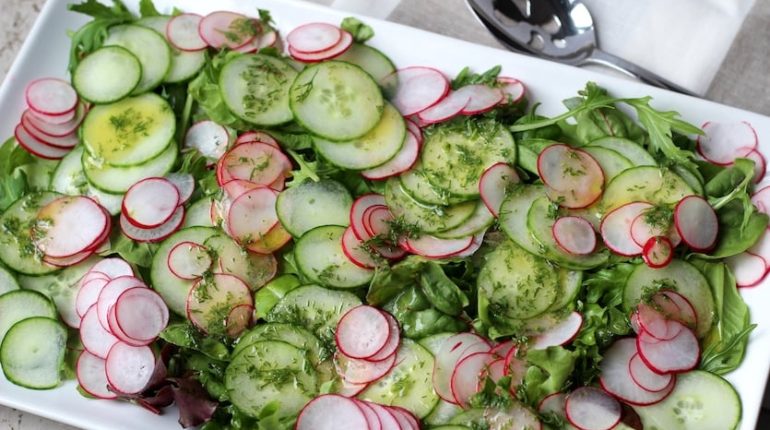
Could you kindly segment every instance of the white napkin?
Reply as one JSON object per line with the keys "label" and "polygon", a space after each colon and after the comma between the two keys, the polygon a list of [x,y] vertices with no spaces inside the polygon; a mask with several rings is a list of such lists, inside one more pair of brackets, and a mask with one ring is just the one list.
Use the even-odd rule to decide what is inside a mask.
{"label": "white napkin", "polygon": [[[697,93],[702,94],[706,92],[755,0],[583,0],[593,15],[602,49],[641,66]],[[457,2],[441,0],[332,0],[331,7],[378,18],[387,18],[397,7],[400,14],[407,12],[412,8],[425,15],[426,3],[436,4],[430,9],[430,14],[412,19],[410,23],[428,29],[433,21],[440,20],[442,14],[457,13],[448,11],[450,2],[455,7]],[[476,23],[478,33],[487,31],[480,24]],[[322,0],[313,0],[317,2],[328,3]]]}

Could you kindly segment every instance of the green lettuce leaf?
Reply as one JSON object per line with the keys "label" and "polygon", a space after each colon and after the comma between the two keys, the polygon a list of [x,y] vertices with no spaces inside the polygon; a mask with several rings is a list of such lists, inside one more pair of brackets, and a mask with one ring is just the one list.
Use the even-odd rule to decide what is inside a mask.
{"label": "green lettuce leaf", "polygon": [[453,80],[452,79],[451,85],[453,89],[458,89],[464,86],[480,84],[493,87],[497,85],[497,79],[501,71],[502,67],[498,65],[480,74],[476,74],[468,67],[463,68]]}
{"label": "green lettuce leaf", "polygon": [[17,144],[14,138],[10,138],[4,142],[0,148],[0,211],[4,211],[14,202],[28,192],[28,183],[26,174],[20,167],[34,162],[35,158],[25,150]]}
{"label": "green lettuce leaf", "polygon": [[340,26],[342,29],[348,32],[352,35],[355,42],[363,43],[374,37],[374,32],[372,28],[356,18],[352,17],[345,17]]}
{"label": "green lettuce leaf", "polygon": [[517,391],[517,397],[524,402],[532,406],[536,407],[542,399],[551,394],[561,391],[566,388],[575,367],[575,353],[562,347],[555,346],[542,350],[534,350],[528,351],[525,357],[530,366],[527,370],[523,381]]}
{"label": "green lettuce leaf", "polygon": [[139,4],[140,12],[141,17],[150,17],[159,16],[163,15],[157,10],[152,0],[141,0]]}

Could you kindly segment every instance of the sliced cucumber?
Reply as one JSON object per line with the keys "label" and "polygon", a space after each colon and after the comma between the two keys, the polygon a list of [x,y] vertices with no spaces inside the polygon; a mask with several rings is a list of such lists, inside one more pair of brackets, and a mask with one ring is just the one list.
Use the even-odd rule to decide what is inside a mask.
{"label": "sliced cucumber", "polygon": [[605,137],[589,143],[586,147],[599,147],[615,151],[629,160],[634,167],[645,166],[657,166],[657,163],[653,156],[644,148],[638,144],[630,140],[616,137]]}
{"label": "sliced cucumber", "polygon": [[389,58],[379,50],[367,45],[359,43],[353,43],[347,51],[339,56],[335,57],[335,60],[351,63],[360,67],[370,75],[377,82],[381,82],[387,76],[395,72],[396,70],[395,66]]}
{"label": "sliced cucumber", "polygon": [[172,168],[179,153],[175,142],[170,142],[158,156],[142,164],[128,167],[115,167],[99,163],[85,151],[82,156],[82,164],[84,173],[89,183],[96,189],[104,193],[119,194],[125,193],[133,184],[145,178],[165,176]]}
{"label": "sliced cucumber", "polygon": [[651,268],[644,264],[639,264],[631,274],[626,282],[623,295],[624,308],[629,312],[636,307],[642,298],[652,290],[663,288],[672,289],[686,298],[694,308],[697,318],[697,327],[696,334],[700,337],[704,337],[711,329],[715,316],[715,308],[714,299],[708,281],[696,267],[686,261],[675,259],[666,267],[658,269]]}
{"label": "sliced cucumber", "polygon": [[648,202],[655,205],[662,204],[674,204],[686,196],[695,194],[691,187],[678,175],[665,168],[642,166],[625,170],[614,178],[606,187],[602,198],[598,205],[599,212],[606,213],[629,202],[638,201]]}
{"label": "sliced cucumber", "polygon": [[47,192],[26,195],[15,202],[0,216],[0,259],[6,266],[19,273],[30,275],[42,275],[55,272],[60,269],[42,261],[42,256],[31,238],[31,228],[39,210],[48,203],[61,196],[57,193]]}
{"label": "sliced cucumber", "polygon": [[[449,430],[468,429],[468,427],[456,425],[447,425],[454,417],[462,413],[463,409],[458,405],[446,401],[442,399],[440,399],[436,406],[424,420],[426,424],[430,425],[433,430],[440,429]],[[432,427],[434,426],[440,426],[438,427]]]}
{"label": "sliced cucumber", "polygon": [[120,46],[131,52],[141,62],[142,72],[141,80],[134,90],[132,94],[141,94],[153,89],[161,83],[169,71],[171,64],[171,50],[164,37],[155,31],[142,26],[134,25],[118,25],[110,28],[108,35],[104,42],[104,46]]}
{"label": "sliced cucumber", "polygon": [[248,122],[263,126],[271,126],[286,123],[294,117],[289,107],[289,90],[298,73],[288,64],[279,58],[257,54],[239,56],[232,59],[223,67],[219,79],[219,87],[226,105],[237,116]]}
{"label": "sliced cucumber", "polygon": [[301,184],[287,189],[279,194],[276,204],[276,210],[279,219],[284,228],[295,237],[299,237],[313,228],[325,225],[332,225],[347,226],[349,222],[350,211],[353,200],[347,189],[341,184],[333,180],[322,180],[317,182],[313,181],[306,181]]}
{"label": "sliced cucumber", "polygon": [[472,215],[464,222],[460,225],[452,229],[436,233],[435,236],[441,238],[452,239],[465,237],[477,234],[487,229],[493,224],[495,220],[493,215],[487,208],[485,204],[479,201]]}
{"label": "sliced cucumber", "polygon": [[359,67],[348,63],[336,61],[327,61],[306,67],[297,77],[290,89],[290,105],[296,121],[315,134],[323,138],[335,141],[347,141],[364,136],[380,122],[385,104],[380,89],[371,76]]}
{"label": "sliced cucumber", "polygon": [[409,339],[403,339],[397,353],[396,364],[385,376],[374,382],[363,392],[358,396],[359,398],[384,405],[401,407],[410,411],[416,416],[421,419],[427,416],[439,401],[439,397],[433,389],[432,374],[429,370],[434,367],[434,357],[429,351],[417,343]]}
{"label": "sliced cucumber", "polygon": [[183,226],[183,228],[199,226],[202,227],[215,227],[211,220],[211,206],[213,199],[209,197],[203,197],[190,205],[187,209]]}
{"label": "sliced cucumber", "polygon": [[137,57],[125,48],[118,46],[106,46],[91,53],[80,62],[74,72],[72,77],[73,85],[82,98],[93,103],[111,103],[128,96],[138,85],[142,76],[142,67]]}
{"label": "sliced cucumber", "polygon": [[394,157],[400,150],[403,145],[406,134],[406,125],[400,113],[390,103],[386,103],[383,111],[382,118],[373,129],[361,137],[346,141],[332,141],[321,138],[314,138],[314,145],[324,158],[340,167],[353,170],[361,170],[380,166]]}
{"label": "sliced cucumber", "polygon": [[[169,83],[176,83],[185,81],[195,76],[202,68],[206,62],[206,50],[196,51],[181,51],[168,43],[171,53],[171,63],[170,68],[163,81]],[[165,16],[143,17],[135,23],[154,30],[167,40],[166,35],[166,26],[171,17]]]}
{"label": "sliced cucumber", "polygon": [[20,288],[19,284],[13,274],[4,267],[0,266],[0,296],[10,291],[18,290]]}
{"label": "sliced cucumber", "polygon": [[25,319],[34,317],[57,318],[57,311],[55,305],[44,295],[35,291],[25,290],[22,289],[9,292],[0,296],[0,342],[2,342],[8,331],[17,323]]}
{"label": "sliced cucumber", "polygon": [[272,280],[257,292],[254,296],[254,300],[256,317],[264,319],[278,302],[289,292],[301,286],[299,279],[295,275],[289,274],[285,274],[279,276]]}
{"label": "sliced cucumber", "polygon": [[583,271],[574,271],[560,268],[558,272],[559,277],[560,291],[554,303],[549,307],[548,312],[554,312],[562,309],[572,304],[575,300],[579,292],[582,285],[583,275]]}
{"label": "sliced cucumber", "polygon": [[545,188],[541,185],[523,185],[511,189],[501,206],[498,223],[500,227],[507,235],[512,240],[525,250],[536,255],[541,255],[541,246],[530,233],[527,227],[527,215],[534,202],[538,199],[545,196]]}
{"label": "sliced cucumber", "polygon": [[485,415],[485,410],[476,408],[466,410],[449,421],[449,424],[465,426],[471,428],[489,428],[489,425],[486,420]]}
{"label": "sliced cucumber", "polygon": [[5,336],[0,347],[0,363],[7,379],[17,385],[33,389],[47,389],[57,387],[61,381],[61,368],[64,362],[67,340],[67,331],[56,319],[42,317],[31,317],[20,321],[12,326]]}
{"label": "sliced cucumber", "polygon": [[339,226],[321,226],[307,232],[297,241],[294,250],[295,260],[300,271],[310,280],[326,286],[338,288],[353,288],[367,284],[373,277],[374,271],[357,266],[344,254],[342,247],[342,237],[345,231],[345,227]]}
{"label": "sliced cucumber", "polygon": [[670,168],[678,175],[690,186],[692,190],[699,195],[705,195],[704,183],[699,177],[687,168],[682,165],[674,165]]}
{"label": "sliced cucumber", "polygon": [[634,408],[639,415],[646,430],[728,430],[737,429],[741,421],[742,411],[741,401],[734,387],[727,381],[719,376],[703,371],[692,371],[677,376],[676,385],[672,393],[661,402],[650,406]]}
{"label": "sliced cucumber", "polygon": [[82,158],[84,150],[82,146],[78,146],[69,153],[62,159],[51,178],[50,189],[59,193],[73,196],[80,195],[90,196],[96,200],[112,215],[116,215],[120,213],[122,201],[122,195],[106,193],[90,185],[86,177],[83,169]]}
{"label": "sliced cucumber", "polygon": [[517,156],[517,162],[520,167],[525,170],[536,175],[538,174],[537,164],[538,154],[530,148],[520,144],[517,148],[518,153]]}
{"label": "sliced cucumber", "polygon": [[326,358],[327,352],[323,350],[323,346],[318,338],[309,331],[303,327],[290,324],[278,323],[269,323],[259,325],[250,330],[240,337],[233,351],[232,356],[236,355],[241,351],[256,341],[273,340],[285,342],[302,350],[306,351],[311,362],[315,366],[321,363]]}
{"label": "sliced cucumber", "polygon": [[582,149],[593,157],[599,164],[604,174],[604,180],[605,186],[616,176],[627,169],[633,167],[632,163],[625,157],[616,151],[600,147],[584,147]]}
{"label": "sliced cucumber", "polygon": [[476,202],[470,201],[451,206],[442,206],[424,205],[411,198],[403,189],[400,182],[397,178],[392,178],[387,181],[384,194],[388,206],[394,216],[402,218],[405,223],[413,226],[426,233],[433,233],[452,229],[462,224],[472,216],[476,207]]}
{"label": "sliced cucumber", "polygon": [[318,377],[307,357],[306,352],[285,342],[277,341],[258,341],[247,346],[236,355],[225,371],[224,383],[229,395],[229,399],[239,410],[252,417],[259,417],[265,406],[276,405],[275,413],[278,418],[296,415],[304,405],[318,393]]}
{"label": "sliced cucumber", "polygon": [[428,178],[428,172],[422,167],[422,163],[418,160],[414,166],[408,171],[399,176],[400,182],[403,189],[409,196],[420,203],[428,205],[441,205],[443,206],[460,203],[468,199],[453,196],[445,189],[439,186],[434,185]]}
{"label": "sliced cucumber", "polygon": [[253,292],[264,286],[276,274],[276,263],[274,257],[270,255],[263,255],[249,252],[224,233],[219,233],[206,239],[203,244],[208,250],[211,256],[215,258],[215,264],[219,272],[233,275],[244,281]]}
{"label": "sliced cucumber", "polygon": [[418,343],[427,349],[433,356],[437,355],[444,341],[448,338],[454,335],[455,333],[446,332],[444,333],[438,333],[418,340]]}

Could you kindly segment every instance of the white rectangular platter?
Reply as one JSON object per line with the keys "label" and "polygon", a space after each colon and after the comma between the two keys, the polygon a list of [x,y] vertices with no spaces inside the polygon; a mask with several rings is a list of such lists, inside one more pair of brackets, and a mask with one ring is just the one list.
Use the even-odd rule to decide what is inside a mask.
{"label": "white rectangular platter", "polygon": [[[563,112],[561,100],[574,95],[589,81],[595,81],[615,95],[627,97],[653,96],[655,108],[666,110],[676,110],[688,121],[701,125],[705,120],[748,121],[756,127],[762,151],[770,155],[770,118],[711,102],[661,90],[633,82],[477,45],[393,23],[367,18],[362,18],[375,28],[376,35],[371,44],[385,52],[400,67],[412,65],[431,65],[452,76],[468,65],[476,71],[483,71],[497,64],[503,65],[503,74],[521,79],[527,86],[532,100],[543,103],[539,113],[548,115]],[[66,32],[74,30],[87,21],[86,17],[68,11],[66,6],[71,0],[48,0],[0,90],[0,138],[10,136],[24,106],[23,92],[26,84],[34,78],[49,76],[65,77],[70,41]],[[111,430],[148,429],[178,429],[176,410],[170,409],[162,416],[156,416],[137,406],[116,402],[89,400],[79,395],[72,380],[55,390],[37,391],[17,387],[0,376],[0,403],[12,407],[83,428]],[[770,366],[770,313],[766,310],[770,302],[770,282],[766,281],[761,285],[741,292],[751,308],[752,320],[759,325],[753,332],[746,357],[741,367],[727,377],[738,389],[743,402],[742,430],[754,430]],[[302,22],[323,21],[337,24],[348,14],[312,4],[291,0],[154,0],[160,12],[170,12],[174,6],[186,11],[204,14],[216,10],[232,10],[255,16],[257,8],[269,9],[283,34]],[[135,11],[139,0],[126,0]]]}

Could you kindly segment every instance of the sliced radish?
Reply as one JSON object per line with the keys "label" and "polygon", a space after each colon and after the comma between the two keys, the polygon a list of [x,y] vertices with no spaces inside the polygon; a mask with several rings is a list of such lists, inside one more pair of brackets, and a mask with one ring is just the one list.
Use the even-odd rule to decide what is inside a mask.
{"label": "sliced radish", "polygon": [[130,187],[123,198],[122,207],[122,214],[132,225],[144,229],[150,229],[155,228],[169,221],[176,211],[181,202],[178,188],[170,181],[164,178],[152,177],[140,181]]}
{"label": "sliced radish", "polygon": [[76,108],[78,101],[78,97],[76,92],[69,83],[63,80],[54,78],[42,78],[33,81],[27,85],[25,92],[26,101],[29,107],[36,112],[46,115],[56,116],[66,114],[72,112]]}
{"label": "sliced radish", "polygon": [[462,110],[462,114],[467,115],[477,115],[488,111],[492,109],[497,105],[504,100],[504,95],[501,90],[484,85],[478,84],[467,85],[456,91],[467,93],[469,96],[469,100]]}
{"label": "sliced radish", "polygon": [[396,418],[401,426],[402,430],[420,430],[420,425],[417,419],[412,412],[404,408],[396,406],[391,406],[390,409],[392,413]]}
{"label": "sliced radish", "polygon": [[265,143],[280,149],[280,145],[275,138],[266,132],[262,131],[250,131],[239,135],[234,144],[237,145],[244,143],[256,142]]}
{"label": "sliced radish", "polygon": [[738,287],[752,287],[758,285],[765,277],[767,273],[767,264],[763,258],[749,252],[743,252],[739,254],[725,258],[724,262],[731,270],[735,278]]}
{"label": "sliced radish", "polygon": [[517,430],[542,429],[543,425],[538,416],[520,402],[512,402],[507,408],[487,408],[483,410],[483,422],[488,423],[490,429],[504,429]]}
{"label": "sliced radish", "polygon": [[640,303],[636,309],[636,321],[639,326],[640,332],[645,332],[650,336],[657,340],[670,340],[677,336],[682,326],[668,324],[669,320],[661,313],[653,307],[644,303]]}
{"label": "sliced radish", "polygon": [[118,297],[114,308],[116,321],[121,329],[128,337],[141,341],[153,341],[168,324],[169,316],[169,310],[162,298],[154,291],[148,288],[139,287],[126,290]]}
{"label": "sliced radish", "polygon": [[632,359],[637,353],[636,340],[632,338],[623,338],[616,341],[604,354],[600,366],[601,373],[600,378],[601,385],[606,391],[627,403],[637,406],[644,406],[654,404],[661,401],[667,397],[673,389],[675,384],[675,377],[667,388],[658,392],[649,391],[644,389],[635,382],[631,376],[629,364]]}
{"label": "sliced radish", "polygon": [[429,258],[444,258],[462,252],[473,244],[473,236],[470,236],[457,239],[443,239],[428,235],[424,235],[417,238],[405,238],[406,245],[409,252]]}
{"label": "sliced radish", "polygon": [[46,263],[58,267],[62,268],[72,266],[86,260],[88,258],[93,254],[93,250],[88,250],[83,252],[66,257],[52,257],[47,255],[43,255],[42,260]]}
{"label": "sliced radish", "polygon": [[212,260],[205,246],[192,242],[186,241],[180,243],[173,247],[168,256],[167,260],[167,264],[171,272],[180,279],[194,280],[200,277],[211,267]]}
{"label": "sliced radish", "polygon": [[583,323],[583,318],[580,313],[573,311],[568,317],[544,333],[538,335],[530,346],[530,348],[535,350],[540,349],[545,349],[551,346],[557,346],[564,345],[570,342],[575,338],[582,327]]}
{"label": "sliced radish", "polygon": [[432,106],[418,113],[421,124],[425,125],[429,125],[446,121],[451,119],[463,112],[463,110],[469,103],[471,99],[471,95],[470,91],[459,91],[450,91],[448,95]]}
{"label": "sliced radish", "polygon": [[148,288],[140,279],[129,276],[125,276],[113,279],[102,288],[96,303],[97,313],[100,322],[105,330],[110,330],[108,315],[109,309],[115,305],[121,294],[127,290],[134,288]]}
{"label": "sliced radish", "polygon": [[671,374],[660,374],[655,372],[648,367],[637,353],[634,355],[629,363],[629,371],[632,378],[639,386],[646,390],[654,392],[659,392],[668,388],[674,376]]}
{"label": "sliced radish", "polygon": [[765,158],[759,151],[755,149],[744,157],[750,159],[755,162],[755,174],[753,180],[754,183],[759,183],[765,176],[767,169],[767,163]]}
{"label": "sliced radish", "polygon": [[95,304],[86,312],[81,321],[79,330],[80,334],[80,339],[85,349],[96,356],[100,358],[106,359],[110,350],[119,340],[114,336],[100,323],[97,312],[97,307]]}
{"label": "sliced radish", "polygon": [[232,338],[236,338],[239,336],[254,323],[254,317],[255,307],[249,304],[242,304],[232,308],[228,314],[225,323],[225,333]]}
{"label": "sliced radish", "polygon": [[145,229],[137,227],[130,223],[127,218],[121,214],[120,219],[120,226],[123,233],[128,237],[138,242],[158,242],[163,240],[178,230],[183,223],[185,214],[183,206],[179,206],[169,220],[163,224],[155,228],[149,229]]}
{"label": "sliced radish", "polygon": [[634,220],[645,211],[654,206],[645,202],[632,202],[617,208],[606,214],[600,225],[600,231],[605,244],[615,253],[625,256],[635,256],[641,254],[643,250],[633,239],[631,235],[631,227]]}
{"label": "sliced radish", "polygon": [[312,400],[302,409],[297,420],[295,430],[354,430],[369,429],[366,416],[359,406],[352,400],[342,396],[330,394],[324,394]]}
{"label": "sliced radish", "polygon": [[620,403],[614,398],[601,389],[593,387],[581,387],[569,394],[566,399],[565,408],[566,414],[570,423],[583,430],[608,430],[617,425],[620,420],[622,412]]}
{"label": "sliced radish", "polygon": [[505,376],[505,358],[498,358],[490,363],[487,367],[483,376],[480,380],[476,390],[479,391],[483,389],[484,380],[488,378],[497,385],[497,382]]}
{"label": "sliced radish", "polygon": [[342,248],[345,255],[356,265],[363,268],[373,268],[377,267],[377,261],[373,258],[371,254],[367,249],[363,241],[359,240],[355,235],[351,226],[348,226],[342,238]]}
{"label": "sliced radish", "polygon": [[29,109],[25,110],[22,115],[22,122],[28,131],[32,131],[32,129],[45,136],[54,137],[62,137],[70,135],[76,132],[86,114],[87,110],[81,102],[76,110],[74,116],[71,120],[58,124],[54,124],[43,120],[33,111]]}
{"label": "sliced radish", "polygon": [[596,234],[591,223],[583,218],[575,216],[568,216],[559,218],[555,221],[552,227],[552,234],[558,246],[566,252],[575,255],[586,255],[592,253],[597,246]]}
{"label": "sliced radish", "polygon": [[417,138],[418,144],[422,145],[423,141],[423,135],[422,130],[418,124],[414,121],[408,118],[404,118],[408,129]]}
{"label": "sliced radish", "polygon": [[300,26],[291,31],[287,36],[286,41],[296,50],[303,53],[316,53],[330,49],[339,43],[342,38],[342,31],[339,27],[325,23],[308,23]]}
{"label": "sliced radish", "polygon": [[151,379],[155,368],[155,356],[152,350],[147,346],[135,347],[122,342],[118,342],[111,348],[108,356],[105,362],[105,367],[108,380],[111,387],[120,392],[126,394],[134,394],[139,393],[144,390]]}
{"label": "sliced radish", "polygon": [[367,208],[363,215],[363,226],[369,236],[384,238],[389,236],[391,229],[391,224],[395,219],[387,206],[378,206],[380,205]]}
{"label": "sliced radish", "polygon": [[217,49],[224,47],[235,49],[248,43],[256,37],[260,30],[257,26],[258,22],[238,13],[223,11],[219,11],[208,14],[201,20],[198,27],[198,31],[201,38],[210,46]]}
{"label": "sliced radish", "polygon": [[503,84],[500,88],[505,97],[501,103],[515,103],[523,99],[526,93],[526,89],[523,83],[517,79],[509,77],[498,77],[498,82]]}
{"label": "sliced radish", "polygon": [[707,160],[715,164],[722,165],[727,165],[733,162],[735,158],[744,157],[750,152],[756,148],[758,144],[758,139],[754,129],[748,122],[743,121],[739,122],[706,122],[701,127],[706,135],[700,136],[696,140],[698,152]]}
{"label": "sliced radish", "polygon": [[364,359],[374,356],[385,346],[389,338],[390,324],[385,315],[375,307],[363,305],[354,308],[345,313],[339,321],[335,335],[336,344],[343,354],[351,358]]}
{"label": "sliced radish", "polygon": [[498,344],[493,347],[490,352],[497,355],[498,357],[505,358],[511,350],[517,349],[517,342],[511,339]]}
{"label": "sliced radish", "polygon": [[505,375],[511,377],[511,387],[512,389],[520,385],[523,381],[529,366],[528,362],[524,359],[517,358],[518,349],[511,349],[505,358],[504,369]]}
{"label": "sliced radish", "polygon": [[71,149],[64,149],[52,146],[34,137],[19,123],[14,130],[14,136],[19,145],[23,147],[28,152],[40,158],[52,160],[58,160],[64,157]]}
{"label": "sliced radish", "polygon": [[184,13],[171,18],[167,23],[165,36],[171,45],[180,50],[185,51],[198,51],[206,49],[208,45],[206,41],[202,38],[198,30],[203,17],[199,15],[190,13]]}
{"label": "sliced radish", "polygon": [[108,382],[105,367],[105,360],[94,355],[85,350],[79,355],[76,366],[76,374],[78,382],[81,388],[89,394],[100,399],[114,399],[118,396],[108,389]]}
{"label": "sliced radish", "polygon": [[109,282],[109,280],[103,279],[92,279],[81,285],[78,291],[76,299],[76,310],[78,315],[82,318],[91,306],[97,303],[98,297],[102,290]]}
{"label": "sliced radish", "polygon": [[642,256],[645,263],[652,268],[661,268],[666,266],[673,260],[674,248],[670,240],[667,237],[659,236],[650,238],[643,248]]}
{"label": "sliced radish", "polygon": [[704,251],[713,247],[717,239],[719,227],[717,215],[712,207],[704,198],[694,195],[683,198],[676,206],[674,212],[674,220],[676,228],[683,241],[691,248],[696,251]]}
{"label": "sliced radish", "polygon": [[551,200],[559,202],[561,206],[576,209],[588,206],[594,202],[601,196],[604,179],[604,174],[598,162],[589,154],[579,149],[573,148],[563,144],[555,144],[544,149],[538,157],[537,164],[538,174],[546,185],[546,190]]}
{"label": "sliced radish", "polygon": [[191,174],[183,173],[171,173],[164,177],[175,186],[179,192],[180,204],[185,203],[190,199],[195,189],[195,178]]}
{"label": "sliced radish", "polygon": [[339,375],[346,381],[355,384],[369,383],[378,380],[389,372],[395,364],[397,355],[394,354],[384,360],[378,361],[372,361],[348,357],[344,354],[338,351],[335,355],[334,359],[335,367]]}
{"label": "sliced radish", "polygon": [[235,179],[240,179],[262,185],[269,185],[284,175],[290,168],[291,164],[287,157],[278,149],[271,145],[259,142],[250,142],[237,145],[225,154],[220,161],[217,172],[220,185]]}
{"label": "sliced radish", "polygon": [[[669,320],[667,324],[679,328],[679,333],[670,340],[657,340],[644,330],[636,339],[639,356],[649,368],[657,373],[663,373],[680,372],[690,370],[697,366],[700,356],[700,348],[698,340],[693,331],[677,321]],[[669,332],[677,329],[669,328]]]}
{"label": "sliced radish", "polygon": [[245,304],[253,306],[253,301],[249,287],[244,281],[235,276],[227,274],[215,274],[209,279],[201,279],[191,288],[187,298],[186,307],[187,318],[197,327],[204,332],[225,328],[227,314],[221,314],[221,309],[225,309],[229,313],[234,307]]}
{"label": "sliced radish", "polygon": [[403,430],[399,423],[396,419],[390,408],[385,407],[376,403],[366,402],[372,410],[374,410],[378,417],[381,425],[381,430]]}
{"label": "sliced radish", "polygon": [[480,194],[481,200],[495,217],[499,217],[499,212],[507,191],[512,185],[520,182],[520,177],[510,165],[501,162],[493,165],[486,169],[481,176],[479,184]]}
{"label": "sliced radish", "polygon": [[70,112],[58,115],[49,115],[38,112],[33,109],[30,109],[32,115],[33,115],[39,120],[47,123],[53,125],[61,125],[66,124],[72,121],[76,118],[77,113],[77,109],[74,109]]}
{"label": "sliced radish", "polygon": [[111,306],[108,311],[108,320],[111,333],[122,342],[126,343],[132,346],[147,346],[151,344],[155,340],[145,340],[143,341],[131,338],[123,332],[115,316],[115,306]]}
{"label": "sliced radish", "polygon": [[458,362],[453,372],[451,380],[451,389],[455,399],[456,403],[463,407],[468,407],[468,403],[471,397],[476,394],[483,374],[485,370],[491,363],[497,359],[495,354],[487,352],[479,352],[468,355]]}
{"label": "sliced radish", "polygon": [[133,276],[134,274],[133,270],[129,264],[126,261],[119,258],[106,258],[95,264],[90,270],[91,273],[95,272],[104,274],[109,279],[125,276]]}
{"label": "sliced radish", "polygon": [[451,386],[452,374],[459,361],[469,355],[479,352],[489,352],[490,346],[485,339],[477,335],[470,333],[461,333],[449,337],[442,343],[435,357],[432,380],[435,391],[441,398],[448,402],[452,403],[456,402]]}
{"label": "sliced radish", "polygon": [[398,110],[405,116],[413,115],[433,106],[445,97],[450,88],[449,81],[441,72],[432,68],[415,66],[397,70],[392,74],[384,78],[382,84],[388,91],[391,101]]}
{"label": "sliced radish", "polygon": [[250,243],[247,247],[252,252],[265,255],[274,253],[280,249],[285,245],[292,240],[292,236],[283,227],[279,222],[263,237],[259,240]]}
{"label": "sliced radish", "polygon": [[289,52],[293,58],[299,61],[309,63],[322,61],[332,59],[344,53],[351,47],[354,40],[353,36],[348,31],[341,31],[341,37],[337,44],[328,49],[314,53],[306,53],[296,50],[293,45],[289,44]]}
{"label": "sliced radish", "polygon": [[29,135],[42,142],[52,147],[68,150],[72,149],[79,143],[79,139],[77,133],[73,132],[67,135],[55,137],[46,135],[37,130],[29,121],[28,117],[22,116],[21,125]]}
{"label": "sliced radish", "polygon": [[761,189],[755,192],[751,197],[751,201],[760,213],[770,214],[770,186],[766,186]]}
{"label": "sliced radish", "polygon": [[368,426],[368,430],[382,430],[382,427],[379,416],[369,404],[368,402],[352,398],[353,401],[357,404],[364,414],[366,418]]}
{"label": "sliced radish", "polygon": [[410,169],[417,161],[419,154],[420,146],[416,138],[411,132],[407,132],[401,149],[391,160],[380,166],[360,172],[362,176],[371,180],[378,180],[387,178],[404,172]]}
{"label": "sliced radish", "polygon": [[268,233],[279,222],[275,208],[275,203],[277,199],[277,192],[269,188],[263,187],[246,192],[232,202],[227,215],[227,222],[228,230],[232,237],[247,248],[250,243],[257,241]]}
{"label": "sliced radish", "polygon": [[222,126],[211,120],[205,120],[193,124],[188,130],[185,136],[184,145],[189,148],[193,148],[199,151],[203,156],[214,159],[219,159],[227,150],[229,143],[229,135],[226,129]]}
{"label": "sliced radish", "polygon": [[450,255],[451,258],[467,258],[473,255],[480,249],[483,244],[486,231],[483,231],[473,236],[472,242],[470,246],[464,250],[458,253]]}
{"label": "sliced radish", "polygon": [[92,248],[98,244],[99,240],[104,238],[105,229],[109,228],[110,221],[108,217],[97,203],[89,198],[81,196],[65,196],[52,201],[39,210],[37,215],[36,234],[35,243],[38,249],[48,256],[56,258],[70,257]]}
{"label": "sliced radish", "polygon": [[335,393],[343,396],[351,398],[359,394],[369,386],[369,383],[359,384],[353,384],[344,380],[340,378],[335,381]]}
{"label": "sliced radish", "polygon": [[367,209],[373,206],[383,206],[387,207],[385,199],[381,194],[376,194],[372,193],[363,195],[357,198],[352,205],[350,213],[350,224],[357,238],[364,241],[371,239],[372,237],[366,230],[364,226],[364,214]]}
{"label": "sliced radish", "polygon": [[672,309],[672,307],[666,305],[666,301],[675,305],[678,312],[675,316],[674,314],[666,315],[671,319],[675,319],[687,326],[691,328],[695,327],[697,324],[697,315],[692,305],[689,300],[677,292],[669,290],[661,290],[651,298],[665,313],[667,309]]}
{"label": "sliced radish", "polygon": [[[632,238],[636,244],[642,247],[652,238],[658,236],[664,236],[668,238],[674,248],[682,241],[677,230],[673,226],[673,219],[670,223],[658,223],[651,224],[648,215],[649,210],[640,214],[631,224],[631,234]],[[655,210],[653,207],[651,210]]]}
{"label": "sliced radish", "polygon": [[398,321],[390,313],[380,310],[388,320],[389,324],[389,338],[385,345],[374,355],[367,359],[371,361],[379,361],[384,360],[396,353],[400,344],[400,329]]}

